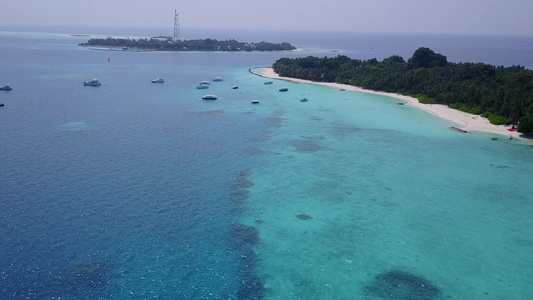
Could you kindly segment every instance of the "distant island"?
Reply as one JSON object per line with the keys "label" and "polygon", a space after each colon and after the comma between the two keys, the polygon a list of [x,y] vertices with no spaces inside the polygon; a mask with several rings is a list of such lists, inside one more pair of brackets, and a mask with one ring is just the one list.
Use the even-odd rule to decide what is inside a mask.
{"label": "distant island", "polygon": [[352,59],[343,55],[331,58],[326,57],[320,58],[311,56],[299,58],[283,58],[276,61],[273,66],[274,71],[281,76],[323,82],[334,82],[356,86],[372,90],[396,93],[416,97],[421,103],[434,104],[444,104],[455,109],[485,117],[494,125],[517,124],[517,131],[533,137],[533,71],[526,69],[522,66],[498,67],[481,63],[448,63],[446,56],[436,53],[428,48],[420,47],[407,62],[402,57],[395,55],[380,61],[376,59],[364,60]]}
{"label": "distant island", "polygon": [[245,51],[282,51],[293,50],[297,49],[288,42],[276,43],[271,43],[263,41],[258,43],[240,42],[233,39],[221,41],[214,39],[208,39],[180,40],[174,41],[169,37],[161,37],[145,38],[138,39],[116,38],[109,37],[105,38],[90,38],[88,42],[78,44],[81,46],[97,47],[114,49],[129,50],[160,51],[226,51],[230,52]]}

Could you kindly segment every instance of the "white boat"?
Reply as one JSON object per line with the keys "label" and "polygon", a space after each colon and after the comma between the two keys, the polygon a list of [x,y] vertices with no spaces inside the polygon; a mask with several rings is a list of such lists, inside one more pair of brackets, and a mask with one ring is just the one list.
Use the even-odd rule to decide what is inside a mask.
{"label": "white boat", "polygon": [[90,81],[86,81],[82,84],[85,86],[101,86],[101,84],[98,80],[98,79],[94,78],[96,79],[88,80]]}
{"label": "white boat", "polygon": [[202,81],[201,80],[200,85],[210,85],[210,82],[208,81]]}
{"label": "white boat", "polygon": [[164,79],[161,77],[158,78],[150,81],[153,83],[164,83]]}
{"label": "white boat", "polygon": [[8,84],[5,85],[1,87],[0,86],[0,90],[3,90],[8,91],[12,90],[11,86]]}
{"label": "white boat", "polygon": [[214,80],[212,81],[216,81],[214,82],[219,81],[223,81],[223,78],[221,77],[216,77],[212,79]]}
{"label": "white boat", "polygon": [[202,99],[205,100],[215,100],[218,98],[215,95],[209,94],[207,95],[202,96]]}

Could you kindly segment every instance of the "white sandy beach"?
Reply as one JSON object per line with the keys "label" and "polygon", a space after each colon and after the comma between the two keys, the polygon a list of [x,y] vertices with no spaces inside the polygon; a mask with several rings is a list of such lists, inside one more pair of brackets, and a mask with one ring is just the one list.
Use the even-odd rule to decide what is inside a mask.
{"label": "white sandy beach", "polygon": [[272,68],[263,68],[258,70],[258,73],[264,77],[302,83],[309,83],[327,86],[348,91],[355,91],[376,94],[394,98],[404,101],[409,105],[428,112],[441,118],[449,120],[457,124],[456,127],[469,132],[476,131],[492,133],[509,137],[525,139],[517,131],[507,131],[511,126],[495,125],[491,124],[487,119],[478,115],[474,115],[450,108],[448,106],[439,104],[422,104],[415,98],[398,94],[363,89],[359,87],[344,84],[324,82],[316,82],[308,80],[297,79],[279,76]]}

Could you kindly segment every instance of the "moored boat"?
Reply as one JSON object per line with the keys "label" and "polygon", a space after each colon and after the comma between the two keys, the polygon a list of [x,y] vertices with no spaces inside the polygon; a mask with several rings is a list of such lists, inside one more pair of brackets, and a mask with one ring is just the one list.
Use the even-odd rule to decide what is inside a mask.
{"label": "moored boat", "polygon": [[223,81],[223,78],[221,77],[215,77],[214,76],[213,81],[217,82],[218,81]]}
{"label": "moored boat", "polygon": [[233,86],[232,89],[238,89],[238,86]]}
{"label": "moored boat", "polygon": [[158,78],[150,81],[153,83],[164,83],[164,79],[161,77]]}
{"label": "moored boat", "polygon": [[265,81],[264,84],[266,85],[273,84],[273,81]]}
{"label": "moored boat", "polygon": [[251,103],[254,104],[259,104],[259,100],[252,100]]}
{"label": "moored boat", "polygon": [[1,90],[9,91],[12,90],[12,87],[8,84],[5,85],[0,87],[0,91]]}
{"label": "moored boat", "polygon": [[215,100],[218,98],[215,95],[209,94],[207,95],[202,96],[202,99],[205,100]]}
{"label": "moored boat", "polygon": [[85,86],[100,86],[101,84],[98,80],[98,79],[94,78],[96,79],[88,80],[90,81],[86,81],[82,84]]}
{"label": "moored boat", "polygon": [[302,102],[308,102],[308,99],[307,98],[303,98],[299,100]]}
{"label": "moored boat", "polygon": [[4,105],[4,103],[0,103],[0,107],[3,107]]}
{"label": "moored boat", "polygon": [[207,89],[210,87],[207,85],[199,85],[198,84],[197,89]]}
{"label": "moored boat", "polygon": [[280,92],[284,92],[288,91],[288,88],[283,88],[279,89]]}

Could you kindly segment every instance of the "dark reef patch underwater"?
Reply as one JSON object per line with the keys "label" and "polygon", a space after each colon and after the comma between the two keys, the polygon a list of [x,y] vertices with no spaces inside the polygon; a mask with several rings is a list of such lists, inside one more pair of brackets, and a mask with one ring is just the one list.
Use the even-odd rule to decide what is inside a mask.
{"label": "dark reef patch underwater", "polygon": [[254,183],[246,178],[250,175],[250,169],[243,169],[238,171],[236,176],[232,178],[231,184],[232,188],[230,198],[236,203],[239,210],[241,209],[243,203],[249,196],[248,188],[253,187]]}
{"label": "dark reef patch underwater", "polygon": [[327,149],[327,148],[320,145],[318,141],[319,141],[319,139],[313,138],[307,138],[303,139],[295,140],[290,141],[290,145],[293,146],[298,153],[312,153]]}
{"label": "dark reef patch underwater", "polygon": [[236,188],[244,188],[244,189],[252,187],[254,183],[246,178],[250,175],[250,169],[241,169],[233,179],[232,177],[232,186]]}
{"label": "dark reef patch underwater", "polygon": [[308,220],[312,219],[312,217],[308,215],[304,214],[300,214],[296,216],[298,219],[303,220]]}
{"label": "dark reef patch underwater", "polygon": [[237,295],[238,299],[248,299],[255,300],[263,298],[265,291],[264,285],[259,277],[255,275],[254,270],[257,263],[257,258],[253,250],[253,246],[259,243],[259,233],[256,228],[242,224],[235,224],[232,229],[232,239],[239,252],[238,252],[240,259],[240,268],[239,273],[241,280]]}
{"label": "dark reef patch underwater", "polygon": [[381,273],[375,276],[371,283],[363,288],[364,291],[373,295],[381,299],[390,300],[431,300],[436,299],[440,294],[440,290],[428,280],[419,276],[404,271],[392,270],[387,272]]}
{"label": "dark reef patch underwater", "polygon": [[257,244],[259,241],[259,234],[256,228],[249,226],[241,224],[235,224],[232,229],[232,233],[234,243],[241,249],[250,248]]}
{"label": "dark reef patch underwater", "polygon": [[74,261],[67,264],[52,274],[49,282],[45,277],[40,281],[37,289],[29,290],[23,295],[20,293],[14,292],[11,296],[15,299],[100,299],[107,291],[109,287],[109,283],[112,279],[113,268],[110,262],[106,260],[97,261],[91,260],[89,261]]}
{"label": "dark reef patch underwater", "polygon": [[[237,292],[237,298],[245,300],[258,300],[263,298],[265,291],[264,285],[259,277],[255,273],[255,268],[257,264],[257,258],[252,248],[260,242],[259,235],[259,231],[254,227],[238,223],[232,226],[231,231],[231,239],[234,247],[236,248],[239,259],[239,272],[240,283]],[[252,187],[254,183],[247,179],[250,173],[250,169],[243,169],[238,171],[237,175],[233,177],[231,183],[232,189],[231,196],[233,200],[241,208],[243,203],[249,196],[248,188]],[[261,224],[256,219],[256,224]]]}
{"label": "dark reef patch underwater", "polygon": [[78,263],[74,263],[68,266],[62,273],[60,280],[61,284],[69,289],[69,290],[93,288],[101,288],[105,287],[110,279],[110,272],[108,264],[105,262],[80,262]]}

